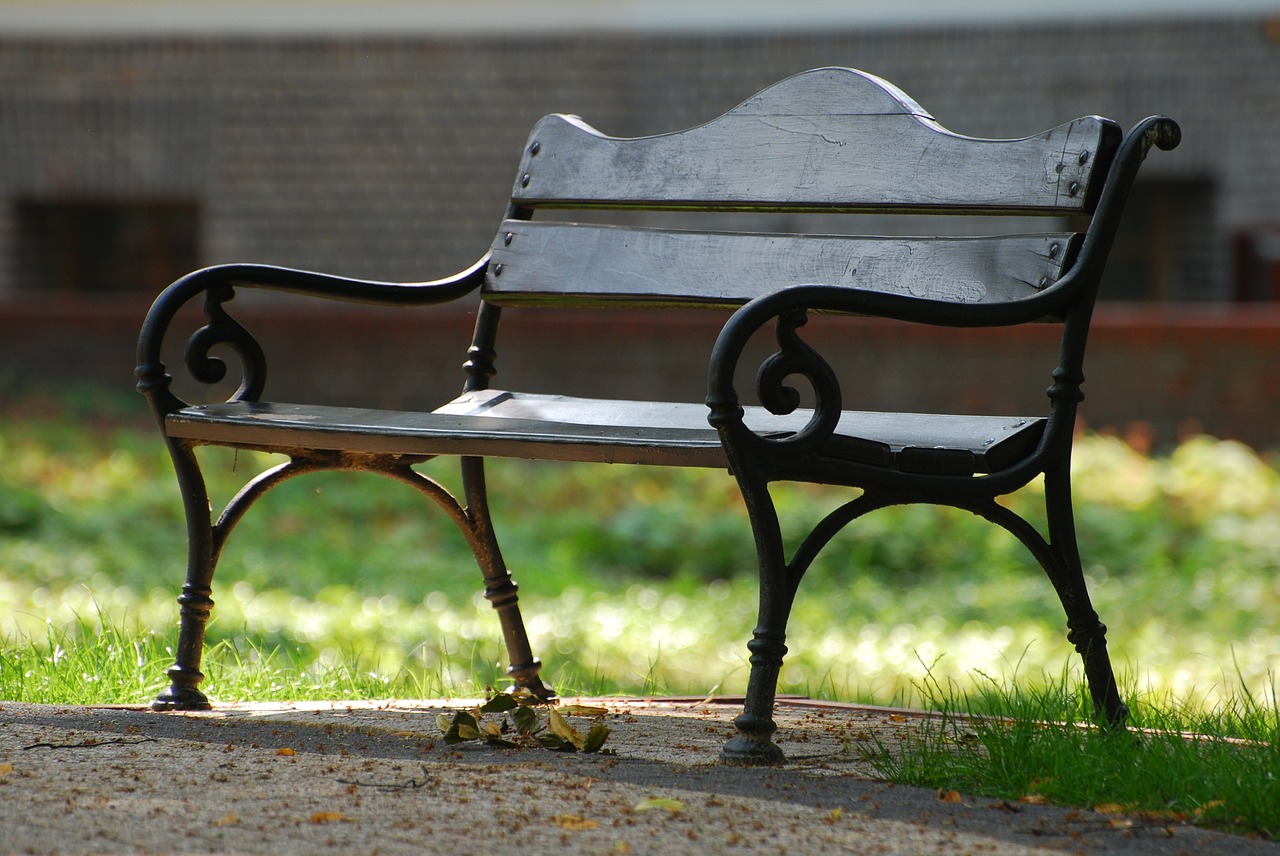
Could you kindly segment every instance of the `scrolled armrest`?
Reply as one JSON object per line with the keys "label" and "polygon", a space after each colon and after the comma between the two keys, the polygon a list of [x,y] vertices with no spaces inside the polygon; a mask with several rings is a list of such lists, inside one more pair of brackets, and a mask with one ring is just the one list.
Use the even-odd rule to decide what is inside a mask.
{"label": "scrolled armrest", "polygon": [[[963,304],[829,285],[801,285],[784,288],[759,297],[740,307],[723,326],[711,354],[707,403],[711,412],[708,419],[726,441],[758,452],[785,447],[794,452],[817,448],[831,436],[840,418],[842,399],[839,381],[829,364],[798,335],[810,311],[865,315],[940,326],[970,327],[1011,325],[1033,321],[1059,313],[1072,294],[1072,273],[1068,273],[1056,285],[1028,299],[998,303]],[[805,377],[814,391],[815,405],[812,417],[802,431],[780,435],[761,435],[746,428],[734,380],[745,346],[754,334],[775,318],[779,350],[761,365],[756,375],[757,393],[762,404],[774,415],[787,415],[799,408],[800,394],[784,382],[789,376]]]}
{"label": "scrolled armrest", "polygon": [[226,363],[210,354],[214,346],[226,346],[236,353],[242,365],[242,382],[230,400],[255,400],[261,396],[267,375],[264,352],[251,334],[228,314],[224,305],[235,297],[235,288],[252,288],[348,302],[400,306],[424,306],[448,302],[472,292],[481,285],[488,260],[488,255],[455,276],[440,280],[415,283],[394,283],[354,279],[265,265],[233,264],[206,268],[181,277],[161,293],[148,312],[139,335],[137,361],[138,390],[148,397],[158,417],[186,405],[169,390],[172,380],[161,359],[161,348],[172,322],[182,307],[201,296],[207,323],[194,332],[185,345],[184,362],[193,379],[211,385],[226,376]]}

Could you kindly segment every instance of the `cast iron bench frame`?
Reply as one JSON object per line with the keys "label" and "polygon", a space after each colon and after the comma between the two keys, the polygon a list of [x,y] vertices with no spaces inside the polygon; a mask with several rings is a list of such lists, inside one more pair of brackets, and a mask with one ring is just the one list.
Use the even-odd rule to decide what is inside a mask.
{"label": "cast iron bench frame", "polygon": [[[722,757],[737,763],[779,763],[772,714],[788,617],[800,579],[821,549],[847,524],[872,510],[908,502],[964,508],[1007,529],[1031,551],[1056,588],[1099,715],[1113,725],[1126,719],[1107,653],[1104,631],[1086,590],[1074,529],[1069,469],[1087,333],[1099,282],[1130,187],[1151,146],[1172,150],[1181,132],[1169,118],[1153,116],[1124,134],[1116,123],[1091,115],[1020,140],[984,140],[952,134],[892,84],[850,68],[807,71],[769,87],[708,124],[677,133],[629,139],[607,137],[573,116],[550,115],[536,125],[523,152],[507,215],[487,255],[453,278],[421,283],[371,282],[262,265],[224,265],[191,273],[160,294],[143,324],[138,345],[138,389],[148,397],[175,465],[188,523],[188,574],[180,596],[180,633],[169,686],[152,705],[159,710],[207,709],[200,661],[215,566],[229,534],[254,502],[279,483],[307,472],[355,470],[386,475],[422,492],[447,512],[467,539],[502,627],[513,682],[549,699],[518,610],[516,591],[490,522],[483,458],[502,457],[725,468],[732,472],[745,499],[759,559],[760,613],[749,648],[751,669],[745,705]],[[261,346],[225,309],[238,288],[268,289],[337,300],[406,307],[438,304],[480,294],[462,396],[432,412],[402,412],[265,402],[266,361]],[[853,313],[929,325],[985,328],[1054,320],[1063,328],[1045,416],[1015,418],[842,411],[842,387],[831,365],[799,336],[809,313]],[[706,405],[583,399],[492,389],[498,321],[505,306],[633,308],[721,307],[733,311],[712,349]],[[650,229],[533,219],[553,209],[830,213],[1037,214],[1088,219],[1083,232],[968,238],[908,238]],[[192,405],[176,397],[160,347],[181,306],[202,297],[207,321],[188,340],[183,362],[194,381],[218,384],[227,371],[210,349],[228,346],[243,364],[240,388],[222,404]],[[768,485],[785,480],[859,487],[862,492],[819,522],[788,559]],[[214,521],[195,449],[204,444],[284,453],[289,460],[251,480]],[[778,349],[757,370],[758,406],[742,406],[734,378],[750,338],[773,323]],[[1048,536],[996,500],[1044,474]],[[445,455],[459,457],[464,483],[458,498],[413,466]],[[788,379],[803,379],[813,401],[806,408]]]}

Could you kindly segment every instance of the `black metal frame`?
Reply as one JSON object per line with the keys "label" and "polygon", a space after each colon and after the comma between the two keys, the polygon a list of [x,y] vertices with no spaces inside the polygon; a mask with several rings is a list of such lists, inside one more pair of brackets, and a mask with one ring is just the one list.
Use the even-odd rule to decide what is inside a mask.
{"label": "black metal frame", "polygon": [[[788,618],[798,585],[813,560],[837,532],[866,513],[898,503],[932,503],[965,509],[1007,529],[1024,544],[1046,571],[1066,610],[1069,638],[1083,657],[1094,706],[1107,723],[1122,724],[1127,712],[1117,693],[1102,626],[1086,591],[1075,534],[1070,491],[1070,455],[1087,333],[1097,288],[1126,197],[1142,160],[1152,146],[1171,150],[1179,141],[1178,126],[1155,116],[1140,124],[1119,143],[1096,209],[1074,264],[1059,281],[1030,298],[1006,303],[958,304],[833,286],[803,285],[772,292],[741,307],[724,326],[711,357],[707,405],[748,508],[759,560],[761,613],[750,644],[751,673],[744,711],[722,757],[734,763],[777,763],[783,754],[772,741],[772,713]],[[273,487],[295,476],[319,471],[354,470],[388,476],[421,492],[444,510],[465,536],[483,573],[487,597],[499,614],[514,682],[548,699],[555,693],[541,681],[517,605],[517,589],[502,557],[490,519],[482,458],[462,457],[462,498],[411,468],[428,456],[323,451],[308,447],[254,447],[285,454],[289,461],[252,479],[214,520],[195,450],[200,442],[169,436],[165,420],[188,405],[175,395],[161,357],[162,340],[181,307],[202,296],[207,323],[188,340],[183,362],[193,379],[209,385],[223,380],[227,365],[210,355],[214,346],[229,346],[242,364],[242,381],[231,401],[259,401],[266,381],[266,358],[255,339],[224,310],[238,288],[268,289],[346,301],[406,306],[438,304],[472,294],[484,283],[488,256],[454,277],[426,283],[380,283],[257,265],[229,265],[198,271],[174,283],[156,301],[143,324],[138,347],[138,389],[148,398],[174,463],[187,517],[189,562],[180,602],[181,632],[168,687],[152,704],[158,710],[206,709],[210,702],[199,688],[205,627],[212,607],[211,581],[226,539],[247,510]],[[1054,318],[1064,322],[1059,361],[1048,391],[1050,413],[1036,448],[1021,461],[982,476],[900,471],[826,454],[841,411],[840,385],[829,365],[798,334],[809,312],[854,313],[945,326],[1003,326]],[[756,381],[760,400],[776,414],[794,412],[799,396],[784,383],[791,376],[803,377],[812,386],[817,403],[807,428],[787,437],[760,436],[746,427],[733,379],[748,339],[773,322],[780,350],[761,366]],[[808,481],[862,488],[863,493],[819,521],[788,561],[768,485],[781,480]],[[493,373],[500,307],[482,300],[466,365],[466,390],[485,389]],[[1046,477],[1047,536],[995,500],[1042,474]],[[507,217],[527,220],[533,212],[513,204]]]}
{"label": "black metal frame", "polygon": [[[1177,124],[1155,116],[1134,128],[1122,141],[1074,266],[1052,287],[1028,299],[1002,304],[956,304],[822,285],[794,286],[760,297],[738,310],[724,327],[711,356],[708,404],[748,508],[758,555],[761,593],[759,619],[749,646],[751,670],[744,712],[736,721],[738,735],[725,746],[723,759],[740,764],[779,763],[784,753],[770,740],[775,728],[772,713],[790,609],[801,579],[822,548],[845,526],[869,512],[892,505],[915,503],[946,505],[967,510],[1007,529],[1025,545],[1048,575],[1067,613],[1068,637],[1082,657],[1094,707],[1107,724],[1120,725],[1127,719],[1106,649],[1105,629],[1090,601],[1083,574],[1074,526],[1070,481],[1070,460],[1088,329],[1101,276],[1133,178],[1150,148],[1173,149],[1181,138]],[[1050,403],[1048,423],[1032,454],[1002,470],[981,476],[905,472],[823,455],[824,444],[832,436],[841,411],[840,385],[831,368],[797,333],[811,311],[865,314],[924,324],[961,327],[1014,325],[1049,318],[1064,319],[1059,362],[1047,393]],[[816,398],[813,417],[802,433],[782,438],[759,435],[745,426],[733,379],[748,339],[773,320],[779,348],[757,371],[758,398],[775,414],[794,412],[800,396],[783,382],[792,375],[805,378]],[[785,479],[860,487],[864,493],[819,521],[788,562],[768,485]],[[996,500],[1044,473],[1048,537]]]}

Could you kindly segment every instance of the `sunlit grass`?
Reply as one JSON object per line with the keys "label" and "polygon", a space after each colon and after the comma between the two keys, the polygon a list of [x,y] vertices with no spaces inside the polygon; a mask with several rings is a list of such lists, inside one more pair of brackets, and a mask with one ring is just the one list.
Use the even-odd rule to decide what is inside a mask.
{"label": "sunlit grass", "polygon": [[1001,798],[1013,804],[1027,802],[1089,807],[1111,817],[1110,828],[1119,833],[1138,827],[1159,830],[1184,822],[1273,839],[1280,838],[1280,716],[1274,676],[1264,697],[1242,692],[1214,705],[1189,704],[1169,694],[1126,688],[1133,728],[1117,731],[1079,724],[1087,719],[1078,685],[1063,674],[1030,688],[1011,682],[989,679],[976,691],[962,692],[929,676],[919,686],[928,707],[947,715],[923,721],[891,746],[876,740],[849,745],[886,780]]}
{"label": "sunlit grass", "polygon": [[[534,646],[554,681],[635,693],[655,686],[672,693],[742,692],[747,676],[745,643],[755,622],[754,558],[746,520],[732,479],[718,472],[491,462],[492,498],[505,554],[514,570]],[[1084,437],[1075,457],[1077,514],[1095,605],[1109,627],[1112,654],[1135,688],[1213,705],[1244,692],[1264,697],[1270,676],[1280,670],[1280,480],[1274,468],[1246,447],[1200,437],[1160,457],[1138,454],[1116,438]],[[503,658],[496,618],[479,594],[479,575],[460,535],[415,493],[375,477],[344,474],[300,478],[275,490],[236,530],[217,574],[210,642],[228,652],[270,652],[301,672],[335,666],[393,683],[403,675],[433,674],[449,685],[497,681]],[[1058,603],[1041,571],[1008,534],[963,512],[912,506],[889,509],[859,521],[836,540],[803,581],[791,624],[781,691],[852,700],[923,704],[916,687],[928,675],[977,690],[977,675],[1008,676],[1017,662],[1026,679],[1076,668]],[[50,628],[78,639],[85,620],[115,627],[124,635],[171,632],[184,562],[182,510],[165,452],[138,407],[93,400],[29,403],[0,422],[0,639],[42,640]],[[836,490],[782,485],[776,497],[787,530],[796,533],[842,497]],[[220,503],[268,461],[265,455],[205,450],[213,492]],[[1008,502],[1035,519],[1040,487],[1034,484]],[[211,668],[207,688],[216,696],[234,697]],[[450,483],[456,476],[443,460],[427,470]]]}

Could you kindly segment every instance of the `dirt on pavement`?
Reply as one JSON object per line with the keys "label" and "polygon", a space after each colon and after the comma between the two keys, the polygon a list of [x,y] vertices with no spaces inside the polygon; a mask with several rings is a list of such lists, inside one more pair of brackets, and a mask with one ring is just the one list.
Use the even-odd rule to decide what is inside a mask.
{"label": "dirt on pavement", "polygon": [[[79,707],[0,702],[0,854],[346,854],[497,853],[558,854],[859,853],[894,854],[1200,853],[1278,854],[1280,845],[1176,824],[1135,822],[1088,810],[1036,805],[877,782],[854,745],[876,739],[890,744],[923,714],[787,698],[778,703],[779,738],[790,760],[780,768],[740,768],[716,763],[738,705],[709,700],[602,700],[581,702],[606,709],[609,754],[558,753],[534,748],[496,749],[477,743],[445,745],[436,716],[475,704],[465,701],[228,704],[204,713],[157,713],[135,706]],[[569,716],[575,727],[602,719]]]}

